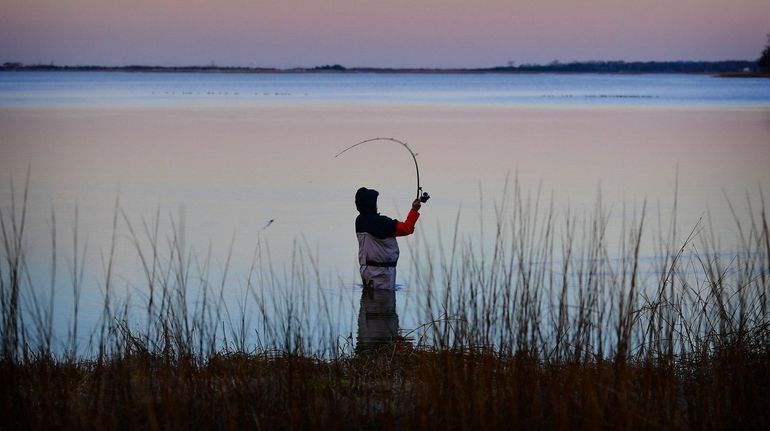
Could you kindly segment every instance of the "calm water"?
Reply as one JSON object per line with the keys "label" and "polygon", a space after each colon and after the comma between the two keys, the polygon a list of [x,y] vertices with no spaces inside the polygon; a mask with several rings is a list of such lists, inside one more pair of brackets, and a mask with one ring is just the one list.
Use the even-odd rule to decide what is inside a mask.
{"label": "calm water", "polygon": [[770,85],[764,79],[723,79],[705,75],[565,75],[543,74],[507,75],[501,74],[442,75],[402,74],[397,75],[375,74],[176,74],[112,73],[2,72],[0,76],[0,106],[48,107],[53,106],[108,107],[247,105],[281,103],[348,103],[437,104],[525,106],[539,105],[662,106],[768,106],[770,102]]}
{"label": "calm water", "polygon": [[[140,316],[148,293],[128,222],[140,232],[158,216],[161,248],[168,251],[173,224],[184,232],[180,237],[195,274],[224,289],[223,297],[232,312],[244,304],[250,316],[255,311],[244,290],[255,253],[281,277],[291,277],[300,250],[309,267],[317,266],[321,279],[299,279],[297,295],[310,307],[302,312],[313,322],[330,317],[340,335],[361,333],[360,321],[376,328],[415,328],[426,319],[421,314],[426,287],[417,285],[410,263],[413,249],[449,244],[457,220],[460,237],[486,247],[507,176],[518,178],[523,188],[534,195],[540,187],[558,210],[591,211],[599,189],[614,223],[610,233],[616,236],[623,217],[631,217],[647,200],[651,227],[671,216],[675,183],[679,188],[678,221],[687,233],[701,217],[709,215],[726,251],[734,246],[735,230],[724,196],[734,199],[739,217],[746,217],[745,195],[770,185],[770,80],[678,75],[313,75],[42,73],[0,73],[0,207],[7,215],[11,204],[9,178],[19,190],[28,166],[32,171],[27,232],[28,260],[36,290],[50,285],[51,213],[56,213],[58,266],[57,271],[56,320],[59,334],[66,335],[66,322],[71,319],[74,213],[78,207],[79,252],[85,259],[81,318],[86,329],[101,313],[116,199],[120,208],[112,295]],[[377,298],[366,306],[389,311],[385,319],[369,321],[359,315],[359,301],[370,299],[358,289],[353,194],[360,185],[380,189],[380,211],[393,217],[403,217],[414,194],[415,180],[411,158],[402,148],[389,144],[368,145],[335,160],[334,154],[353,143],[376,136],[390,136],[407,141],[418,154],[423,185],[433,196],[418,224],[419,235],[403,241],[395,312],[392,298]],[[646,243],[643,257],[654,260],[654,249]],[[277,298],[291,296],[278,285]]]}

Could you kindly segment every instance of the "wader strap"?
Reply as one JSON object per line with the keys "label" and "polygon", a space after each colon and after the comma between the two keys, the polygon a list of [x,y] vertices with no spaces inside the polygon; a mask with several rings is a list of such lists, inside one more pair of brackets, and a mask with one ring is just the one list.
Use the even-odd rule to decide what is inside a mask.
{"label": "wader strap", "polygon": [[367,260],[366,263],[367,266],[382,267],[395,267],[397,266],[397,262],[379,262],[371,261]]}

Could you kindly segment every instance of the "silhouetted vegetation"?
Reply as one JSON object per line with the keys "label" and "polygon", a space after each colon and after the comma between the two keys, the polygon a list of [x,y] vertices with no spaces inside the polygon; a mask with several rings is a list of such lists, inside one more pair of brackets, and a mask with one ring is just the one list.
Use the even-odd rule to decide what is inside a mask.
{"label": "silhouetted vegetation", "polygon": [[83,66],[68,66],[49,64],[25,65],[14,62],[7,62],[0,66],[0,71],[58,71],[62,72],[77,71],[167,73],[207,73],[211,72],[232,73],[378,73],[389,74],[402,73],[425,74],[518,73],[605,73],[609,74],[630,73],[673,73],[716,74],[738,72],[755,72],[759,69],[757,61],[735,61],[678,61],[656,62],[594,61],[562,63],[557,61],[547,64],[525,64],[517,66],[511,65],[487,68],[452,68],[448,69],[432,68],[394,68],[348,67],[339,64],[318,66],[309,68],[300,67],[284,69],[264,67],[233,67],[212,65],[202,66],[148,66],[144,65],[110,66],[87,65]]}
{"label": "silhouetted vegetation", "polygon": [[767,34],[767,44],[762,52],[760,57],[757,61],[758,66],[761,71],[765,73],[770,73],[770,34]]}
{"label": "silhouetted vegetation", "polygon": [[312,69],[312,70],[319,71],[344,71],[347,69],[341,65],[337,64],[334,65],[329,65],[319,66]]}
{"label": "silhouetted vegetation", "polygon": [[63,72],[117,72],[166,73],[274,73],[279,71],[279,69],[258,67],[243,67],[235,66],[231,67],[214,65],[198,66],[161,66],[139,65],[115,66],[84,65],[74,66],[47,64],[23,65],[25,64],[14,62],[6,62],[0,68],[0,70],[9,71],[40,71]]}
{"label": "silhouetted vegetation", "polygon": [[514,66],[497,67],[490,69],[495,71],[528,72],[550,72],[573,73],[703,73],[712,74],[730,72],[736,72],[746,70],[755,71],[757,67],[756,61],[718,61],[714,62],[702,61],[635,62],[615,61],[597,61],[562,63],[555,61],[547,65],[529,64]]}
{"label": "silhouetted vegetation", "polygon": [[[735,218],[736,251],[725,252],[713,230],[699,222],[686,234],[678,233],[676,219],[658,222],[658,234],[649,229],[645,205],[618,221],[599,201],[591,211],[558,213],[551,202],[521,191],[518,184],[496,204],[491,245],[463,234],[458,223],[443,245],[421,242],[414,251],[415,283],[425,289],[421,303],[425,324],[411,331],[416,344],[393,343],[376,352],[356,355],[330,324],[328,314],[308,315],[308,283],[322,300],[325,291],[316,261],[301,248],[289,269],[275,272],[258,247],[253,268],[236,282],[208,277],[209,260],[200,262],[182,248],[176,232],[159,233],[157,220],[143,220],[139,227],[116,208],[113,229],[125,235],[135,247],[146,284],[138,302],[130,304],[114,294],[113,249],[102,255],[104,307],[97,328],[87,328],[89,348],[77,345],[78,291],[84,272],[76,217],[70,234],[57,233],[56,217],[51,215],[51,266],[62,264],[55,251],[71,246],[75,257],[65,261],[72,280],[52,281],[48,298],[33,284],[25,248],[27,193],[10,193],[11,201],[1,212],[0,331],[0,429],[545,429],[763,429],[770,419],[770,237],[763,194],[750,207],[748,221]],[[66,282],[71,285],[73,325],[64,339],[57,338],[51,324],[54,291]],[[220,300],[225,285],[242,288],[252,305],[229,311]],[[639,255],[645,238],[657,244],[654,258]],[[607,233],[613,223],[620,223],[620,244],[610,244]],[[131,308],[145,311],[140,325],[128,316]],[[253,329],[261,342],[247,345],[246,337]]]}

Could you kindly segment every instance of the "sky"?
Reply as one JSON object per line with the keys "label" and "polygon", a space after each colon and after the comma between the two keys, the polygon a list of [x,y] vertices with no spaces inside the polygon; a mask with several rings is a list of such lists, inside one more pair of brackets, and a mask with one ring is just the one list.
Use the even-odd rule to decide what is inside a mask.
{"label": "sky", "polygon": [[752,60],[758,58],[770,29],[770,0],[319,0],[0,0],[0,62],[119,65],[136,64],[167,65],[201,65],[208,64],[277,67],[304,67],[338,63],[350,67],[483,67],[514,64],[602,60]]}

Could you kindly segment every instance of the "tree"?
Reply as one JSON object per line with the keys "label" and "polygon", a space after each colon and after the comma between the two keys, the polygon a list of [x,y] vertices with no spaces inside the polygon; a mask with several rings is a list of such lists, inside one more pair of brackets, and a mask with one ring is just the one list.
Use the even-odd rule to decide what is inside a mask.
{"label": "tree", "polygon": [[762,53],[760,58],[758,60],[758,65],[759,69],[763,72],[770,73],[770,34],[767,35],[768,40],[766,45]]}

